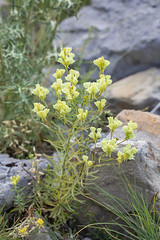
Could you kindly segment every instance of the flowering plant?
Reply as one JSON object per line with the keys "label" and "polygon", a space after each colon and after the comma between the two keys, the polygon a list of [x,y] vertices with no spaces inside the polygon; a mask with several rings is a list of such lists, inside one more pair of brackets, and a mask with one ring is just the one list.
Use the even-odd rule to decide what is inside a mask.
{"label": "flowering plant", "polygon": [[15,192],[14,201],[15,210],[18,210],[20,216],[22,213],[22,211],[23,213],[27,204],[24,198],[23,189],[21,189],[16,185],[18,184],[20,179],[20,175],[15,175],[17,176],[14,176],[10,178],[11,182],[11,183],[13,186],[13,191]]}
{"label": "flowering plant", "polygon": [[[93,167],[95,166],[97,161],[90,151],[89,148],[91,142],[94,142],[95,146],[97,141],[101,138],[102,128],[97,129],[93,126],[93,122],[101,112],[102,113],[106,103],[105,99],[98,100],[106,89],[112,82],[110,75],[105,75],[104,72],[110,62],[102,57],[93,62],[100,70],[99,76],[96,82],[85,82],[82,87],[78,82],[78,78],[80,77],[80,72],[71,69],[70,65],[75,62],[74,57],[75,56],[72,52],[72,48],[67,48],[61,49],[58,60],[63,65],[64,69],[57,69],[56,73],[53,75],[56,80],[50,87],[55,91],[57,98],[57,102],[53,106],[49,107],[45,99],[49,91],[37,84],[36,87],[32,92],[39,97],[41,103],[34,103],[34,108],[33,110],[42,121],[55,135],[55,140],[49,142],[56,150],[57,154],[55,157],[49,158],[51,163],[52,163],[53,169],[48,169],[41,196],[43,195],[43,200],[50,212],[50,218],[65,220],[66,214],[67,211],[72,212],[73,210],[71,206],[73,200],[81,202],[77,197],[80,193],[83,194],[83,188],[87,181],[87,177],[95,177],[95,171]],[[119,144],[118,140],[113,138],[113,134],[116,128],[121,126],[123,124],[117,118],[109,117],[108,119],[109,123],[108,126],[111,133],[111,140],[103,139],[101,142],[102,149],[107,157],[111,157],[112,152],[116,150]],[[133,159],[133,155],[138,151],[128,144],[123,150],[123,152],[118,152],[116,162],[120,165],[123,161]],[[137,124],[130,121],[127,126],[123,127],[126,138],[122,141],[126,141],[134,137],[133,131],[137,126]],[[97,107],[93,111],[92,103]]]}
{"label": "flowering plant", "polygon": [[26,239],[28,237],[35,236],[42,231],[40,230],[44,228],[44,222],[42,218],[38,218],[29,214],[29,216],[25,219],[24,219],[19,223],[16,224],[12,230],[7,236],[13,239]]}

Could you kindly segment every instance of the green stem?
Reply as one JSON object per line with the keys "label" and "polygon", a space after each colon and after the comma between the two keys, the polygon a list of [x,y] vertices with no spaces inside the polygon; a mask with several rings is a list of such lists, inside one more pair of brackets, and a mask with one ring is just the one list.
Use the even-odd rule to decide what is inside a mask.
{"label": "green stem", "polygon": [[117,143],[118,145],[126,141],[126,139],[122,140],[121,142]]}
{"label": "green stem", "polygon": [[14,12],[15,3],[15,2],[16,1],[12,0],[12,4],[13,10]]}
{"label": "green stem", "polygon": [[109,132],[111,133],[111,140],[113,137],[113,131]]}
{"label": "green stem", "polygon": [[[95,142],[95,149],[94,147],[95,151],[93,157],[94,158],[95,157],[96,159],[96,153],[97,155],[96,150],[96,140]],[[96,164],[96,160],[93,159],[93,160]],[[98,160],[99,160],[99,159],[98,158]]]}
{"label": "green stem", "polygon": [[26,41],[29,27],[30,20],[32,9],[32,3],[31,1],[31,5],[28,16],[26,20],[25,31],[25,41]]}
{"label": "green stem", "polygon": [[66,164],[67,159],[69,150],[70,150],[70,141],[72,137],[72,134],[75,127],[75,124],[77,120],[77,118],[76,118],[73,123],[72,128],[71,128],[69,133],[68,140],[65,153],[63,161],[62,169],[62,173],[60,187],[61,188],[64,176]]}
{"label": "green stem", "polygon": [[1,41],[0,42],[0,58],[1,66],[1,70],[3,78],[3,81],[1,82],[5,82],[5,67],[2,54]]}
{"label": "green stem", "polygon": [[70,142],[72,135],[73,127],[72,127],[69,135],[66,149],[63,161],[62,170],[62,179],[65,171],[65,169],[66,161],[70,147]]}

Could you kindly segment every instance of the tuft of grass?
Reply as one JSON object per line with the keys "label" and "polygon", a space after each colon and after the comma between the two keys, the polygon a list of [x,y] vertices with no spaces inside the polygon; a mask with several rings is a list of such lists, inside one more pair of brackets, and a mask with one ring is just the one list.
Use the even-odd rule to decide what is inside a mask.
{"label": "tuft of grass", "polygon": [[[123,240],[121,239],[142,240],[160,240],[160,212],[156,209],[157,193],[153,196],[152,200],[149,204],[147,197],[141,192],[137,192],[136,188],[132,187],[127,178],[125,177],[124,183],[128,193],[129,198],[125,200],[117,198],[118,197],[113,196],[105,191],[101,188],[97,186],[93,187],[103,195],[103,199],[106,197],[107,202],[110,201],[110,204],[108,204],[103,200],[97,197],[91,189],[89,190],[92,194],[93,197],[88,198],[98,204],[108,211],[109,211],[115,215],[115,220],[108,222],[98,223],[94,223],[93,226],[88,227],[95,227],[102,228],[113,237],[115,233],[119,235],[113,239],[118,239]],[[119,230],[115,230],[116,226]]]}

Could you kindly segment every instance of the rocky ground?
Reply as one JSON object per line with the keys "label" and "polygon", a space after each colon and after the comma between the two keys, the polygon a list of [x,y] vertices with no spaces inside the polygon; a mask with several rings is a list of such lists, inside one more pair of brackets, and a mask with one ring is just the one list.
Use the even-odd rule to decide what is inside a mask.
{"label": "rocky ground", "polygon": [[[104,92],[103,97],[108,100],[110,109],[124,124],[131,120],[138,122],[138,127],[135,140],[131,141],[132,145],[138,148],[138,152],[135,157],[135,160],[123,163],[122,167],[129,180],[132,184],[136,175],[137,187],[149,196],[149,200],[155,194],[160,191],[160,165],[159,161],[160,151],[160,62],[160,40],[159,36],[160,26],[160,20],[159,16],[160,8],[160,0],[137,0],[133,1],[119,0],[112,1],[106,0],[91,0],[90,5],[82,8],[78,14],[78,20],[75,16],[67,19],[60,24],[56,41],[54,40],[53,45],[65,44],[73,48],[73,51],[77,54],[81,51],[85,42],[87,43],[84,49],[83,61],[91,61],[103,55],[107,59],[111,61],[108,71],[112,76],[114,83]],[[30,191],[31,185],[27,185],[31,181],[30,177],[21,166],[23,162],[27,171],[31,166],[28,160],[20,160],[11,158],[7,155],[1,153],[0,158],[0,206],[6,205],[6,209],[12,208],[14,199],[10,177],[19,172],[21,176],[20,187],[26,186],[26,196]],[[115,169],[111,167],[104,167],[98,173],[98,179],[95,183],[111,194],[121,198],[127,197],[126,191],[120,180],[119,174],[115,173]],[[88,202],[88,211],[92,210],[99,219],[104,218],[109,219],[110,213],[99,207],[95,204]],[[42,160],[40,164],[40,169],[45,168],[47,164],[46,160]],[[121,138],[123,134],[120,130],[116,130],[116,137]],[[97,154],[102,154],[100,144],[97,147]],[[0,6],[6,1],[0,0]],[[108,138],[107,132],[102,134]],[[93,79],[97,76],[95,72]],[[83,240],[90,240],[86,238]],[[160,211],[160,205],[158,207]]]}

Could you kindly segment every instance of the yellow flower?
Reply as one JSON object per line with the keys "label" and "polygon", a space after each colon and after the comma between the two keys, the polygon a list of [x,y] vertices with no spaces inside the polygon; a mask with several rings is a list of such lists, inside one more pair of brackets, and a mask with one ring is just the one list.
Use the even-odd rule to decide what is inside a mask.
{"label": "yellow flower", "polygon": [[113,119],[113,117],[108,117],[109,124],[107,125],[109,128],[111,132],[111,135],[115,130],[116,128],[122,125],[122,122],[120,121],[116,118]]}
{"label": "yellow flower", "polygon": [[[61,48],[61,53],[60,51],[59,57],[62,57],[64,60],[65,57],[70,55],[72,50],[72,48],[71,47],[67,47],[65,48]],[[74,53],[73,55],[75,56]]]}
{"label": "yellow flower", "polygon": [[99,84],[95,82],[91,83],[92,82],[86,82],[88,83],[84,83],[83,86],[87,89],[85,90],[89,93],[90,99],[94,99],[96,94],[99,92]]}
{"label": "yellow flower", "polygon": [[130,120],[128,124],[127,125],[129,126],[125,126],[122,128],[126,136],[125,140],[128,140],[135,137],[135,136],[133,132],[137,127],[138,126],[137,123],[135,123]]}
{"label": "yellow flower", "polygon": [[130,144],[127,144],[123,149],[123,153],[125,154],[126,158],[126,160],[130,160],[135,158],[134,157],[133,155],[139,151],[134,147],[132,149]]}
{"label": "yellow flower", "polygon": [[100,68],[100,73],[103,73],[105,69],[109,64],[110,66],[110,61],[104,59],[103,55],[102,57],[99,58],[93,61],[93,62],[97,67],[98,65],[99,70]]}
{"label": "yellow flower", "polygon": [[117,161],[119,165],[124,161],[126,160],[126,156],[125,153],[118,151],[117,156],[118,154]]}
{"label": "yellow flower", "polygon": [[63,83],[62,85],[62,79],[58,78],[57,81],[52,84],[51,87],[55,90],[58,97],[62,94],[62,87]]}
{"label": "yellow flower", "polygon": [[106,89],[112,82],[111,78],[110,80],[111,76],[110,75],[106,75],[106,76],[102,74],[100,75],[100,79],[97,80],[98,85],[100,93],[103,93]]}
{"label": "yellow flower", "polygon": [[107,100],[103,99],[100,101],[96,101],[95,104],[100,112],[101,111],[102,111],[106,103],[106,101]]}
{"label": "yellow flower", "polygon": [[39,103],[34,103],[34,107],[33,111],[37,113],[38,116],[43,119],[46,119],[47,115],[49,111],[49,109],[45,108],[45,106]]}
{"label": "yellow flower", "polygon": [[98,138],[102,137],[101,136],[101,132],[103,130],[100,128],[97,129],[97,134],[96,132],[96,128],[95,127],[91,127],[90,129],[91,133],[89,135],[90,139],[91,138],[96,142]]}
{"label": "yellow flower", "polygon": [[65,69],[57,69],[55,74],[52,75],[57,79],[61,79],[61,78],[65,72]]}
{"label": "yellow flower", "polygon": [[46,108],[42,111],[37,112],[37,114],[40,118],[45,119],[46,119],[47,115],[50,110]]}
{"label": "yellow flower", "polygon": [[89,160],[88,162],[88,156],[84,155],[83,154],[82,158],[86,164],[87,168],[88,168],[92,167],[93,163],[93,162]]}
{"label": "yellow flower", "polygon": [[71,86],[70,83],[66,82],[68,83],[64,83],[62,87],[62,92],[65,93],[67,100],[72,100],[77,97],[79,96],[79,92],[78,92],[76,87],[75,86]]}
{"label": "yellow flower", "polygon": [[123,161],[127,160],[131,160],[134,159],[134,154],[138,152],[138,151],[134,146],[132,149],[130,144],[128,144],[123,148],[123,152],[121,152],[119,151],[117,155],[118,155],[117,160],[117,161],[120,165]]}
{"label": "yellow flower", "polygon": [[34,103],[34,107],[33,111],[37,113],[37,112],[42,111],[44,111],[42,110],[46,107],[40,103]]}
{"label": "yellow flower", "polygon": [[43,228],[44,226],[44,224],[43,226],[44,222],[40,217],[37,221],[37,225]]}
{"label": "yellow flower", "polygon": [[117,143],[116,145],[117,140],[116,139],[106,140],[108,139],[103,139],[101,143],[102,150],[106,153],[107,156],[111,157],[111,153],[117,148]]}
{"label": "yellow flower", "polygon": [[65,101],[58,100],[56,104],[52,106],[60,113],[60,114],[64,116],[65,114],[71,111],[71,107],[70,109],[69,107],[66,103]]}
{"label": "yellow flower", "polygon": [[86,118],[88,113],[88,110],[85,110],[85,111],[82,109],[78,109],[79,115],[78,113],[77,118],[81,121],[85,121]]}
{"label": "yellow flower", "polygon": [[19,233],[23,235],[26,235],[27,233],[27,227],[25,227],[21,229],[18,229]]}
{"label": "yellow flower", "polygon": [[92,167],[93,163],[92,161],[87,161],[86,164],[88,168]]}
{"label": "yellow flower", "polygon": [[75,61],[74,62],[73,57],[75,56],[72,52],[71,54],[72,48],[66,47],[68,48],[65,48],[61,49],[61,53],[59,55],[58,62],[65,66],[65,67],[67,70],[69,65],[74,63]]}
{"label": "yellow flower", "polygon": [[79,72],[71,69],[70,71],[70,75],[69,73],[65,78],[66,80],[71,82],[72,85],[76,86],[76,85],[78,81],[79,80],[77,80],[80,74]]}
{"label": "yellow flower", "polygon": [[33,94],[38,96],[43,102],[46,96],[49,92],[48,89],[45,88],[40,86],[39,84],[36,84],[36,90],[35,88],[32,92]]}
{"label": "yellow flower", "polygon": [[83,154],[82,158],[84,161],[84,162],[88,161],[88,156],[84,155]]}
{"label": "yellow flower", "polygon": [[10,178],[11,180],[13,185],[16,186],[19,181],[20,177],[20,175],[15,175],[17,176],[14,176]]}

